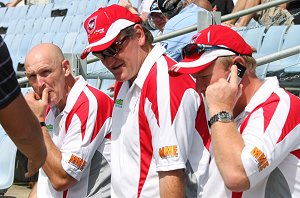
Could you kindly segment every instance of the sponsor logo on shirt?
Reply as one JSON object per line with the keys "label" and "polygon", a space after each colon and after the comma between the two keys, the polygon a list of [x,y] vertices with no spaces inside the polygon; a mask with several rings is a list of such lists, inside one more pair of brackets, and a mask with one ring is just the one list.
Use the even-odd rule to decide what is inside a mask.
{"label": "sponsor logo on shirt", "polygon": [[76,167],[76,168],[81,170],[81,172],[84,168],[86,164],[86,161],[77,156],[76,157],[73,153],[71,157],[72,158],[70,158],[68,163],[71,164]]}
{"label": "sponsor logo on shirt", "polygon": [[173,145],[171,146],[167,146],[160,148],[159,149],[159,155],[162,159],[174,157],[178,157],[178,152],[177,145]]}
{"label": "sponsor logo on shirt", "polygon": [[269,163],[265,155],[261,150],[256,147],[251,151],[251,154],[256,160],[258,164],[259,172],[266,168],[268,165],[269,167]]}
{"label": "sponsor logo on shirt", "polygon": [[116,99],[115,104],[114,106],[117,107],[122,108],[123,104],[123,99]]}
{"label": "sponsor logo on shirt", "polygon": [[53,125],[51,124],[47,125],[46,127],[48,131],[48,132],[52,132],[53,130]]}

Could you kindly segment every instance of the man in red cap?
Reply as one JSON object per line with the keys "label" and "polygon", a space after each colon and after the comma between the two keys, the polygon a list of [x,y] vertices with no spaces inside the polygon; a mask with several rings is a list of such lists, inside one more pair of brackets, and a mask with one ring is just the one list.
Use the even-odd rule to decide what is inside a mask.
{"label": "man in red cap", "polygon": [[[88,34],[89,44],[83,53],[81,58],[85,58],[90,51],[101,60],[108,70],[112,72],[117,81],[114,95],[115,99],[112,120],[111,168],[112,174],[112,197],[197,197],[201,196],[203,187],[207,179],[209,156],[209,134],[202,97],[194,91],[195,83],[189,75],[182,75],[170,76],[168,70],[176,63],[165,54],[165,48],[158,44],[154,46],[152,34],[141,25],[141,20],[138,16],[131,13],[125,8],[117,5],[112,5],[98,10],[85,20],[84,26]],[[200,124],[195,127],[196,122]]]}
{"label": "man in red cap", "polygon": [[209,121],[213,154],[209,169],[210,175],[207,183],[204,188],[203,197],[300,197],[300,123],[300,116],[299,112],[300,104],[300,99],[279,87],[278,81],[275,76],[260,80],[255,74],[256,63],[253,57],[251,48],[238,33],[228,27],[217,25],[213,25],[195,35],[191,43],[182,48],[183,61],[175,65],[170,72],[189,73],[196,79],[196,90],[205,94],[210,117]]}

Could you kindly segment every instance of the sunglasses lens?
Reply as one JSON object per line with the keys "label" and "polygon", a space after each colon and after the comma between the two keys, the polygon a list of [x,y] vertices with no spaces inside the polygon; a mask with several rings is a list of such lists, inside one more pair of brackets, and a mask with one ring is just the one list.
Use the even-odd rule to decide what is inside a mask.
{"label": "sunglasses lens", "polygon": [[104,57],[112,57],[116,55],[117,51],[114,47],[115,46],[112,46],[107,49],[101,52],[101,55]]}
{"label": "sunglasses lens", "polygon": [[191,56],[196,54],[200,51],[198,45],[196,44],[189,44],[185,46],[182,50],[183,57],[186,56]]}

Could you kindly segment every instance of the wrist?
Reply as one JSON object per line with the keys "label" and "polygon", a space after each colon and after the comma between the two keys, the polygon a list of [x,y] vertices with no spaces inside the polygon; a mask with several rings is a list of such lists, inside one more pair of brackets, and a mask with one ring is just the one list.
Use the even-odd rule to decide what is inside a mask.
{"label": "wrist", "polygon": [[208,121],[208,125],[210,129],[212,125],[217,122],[227,123],[235,121],[234,120],[234,118],[232,113],[225,111],[220,111],[217,113],[212,115]]}
{"label": "wrist", "polygon": [[41,122],[39,122],[41,127],[46,127],[46,123],[43,121]]}

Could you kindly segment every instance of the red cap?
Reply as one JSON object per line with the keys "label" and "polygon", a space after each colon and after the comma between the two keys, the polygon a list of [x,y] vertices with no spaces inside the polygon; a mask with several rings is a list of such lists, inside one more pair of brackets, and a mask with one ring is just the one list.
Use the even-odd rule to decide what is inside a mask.
{"label": "red cap", "polygon": [[88,40],[89,44],[81,55],[81,59],[86,58],[89,53],[95,51],[102,51],[108,48],[116,39],[121,30],[122,30],[141,21],[140,17],[132,13],[125,8],[121,6],[113,4],[113,5],[102,8],[100,8],[86,19],[84,23],[84,27],[86,31],[88,36]]}
{"label": "red cap", "polygon": [[[194,43],[215,46],[219,46],[223,47],[228,48],[236,52],[240,55],[245,55],[252,56],[252,49],[238,33],[230,28],[225,26],[219,25],[212,25],[207,28],[194,35],[191,43]],[[236,55],[235,53],[229,50],[223,49],[216,49],[212,50],[208,50],[190,57],[186,57],[180,62],[174,65],[170,70],[175,72],[192,74],[200,71],[206,68],[216,59],[221,56],[227,56]]]}

